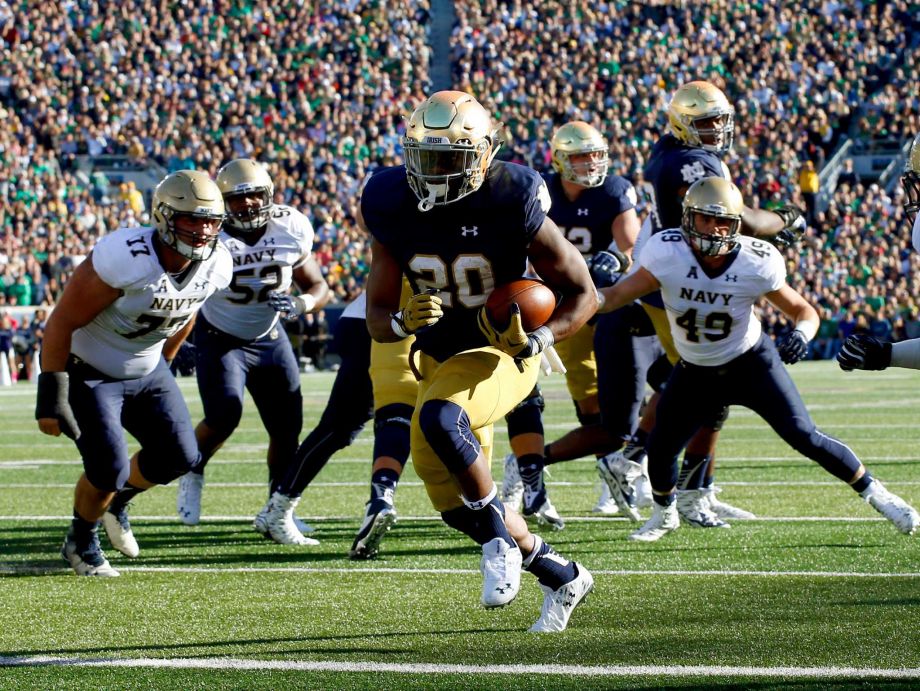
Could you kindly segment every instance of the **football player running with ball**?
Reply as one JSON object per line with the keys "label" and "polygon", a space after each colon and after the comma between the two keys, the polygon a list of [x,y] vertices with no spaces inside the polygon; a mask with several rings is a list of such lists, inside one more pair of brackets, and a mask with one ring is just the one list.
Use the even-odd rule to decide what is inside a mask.
{"label": "football player running with ball", "polygon": [[[114,548],[131,558],[140,552],[128,520],[127,506],[130,499],[156,484],[168,484],[201,461],[188,408],[167,364],[176,354],[203,302],[213,293],[229,285],[233,260],[217,239],[224,216],[224,203],[217,185],[204,173],[188,170],[170,174],[156,187],[152,203],[153,227],[123,227],[101,239],[74,272],[47,323],[43,345],[36,415],[41,432],[58,437],[62,432],[76,441],[85,469],[76,486],[73,519],[62,549],[62,556],[80,576],[119,576],[101,550],[97,530],[101,519]],[[139,441],[142,449],[129,458],[124,428]]]}
{"label": "football player running with ball", "polygon": [[[597,298],[584,261],[547,216],[549,196],[540,175],[525,167],[493,160],[500,145],[491,117],[475,99],[463,92],[439,91],[422,103],[409,118],[403,143],[407,165],[384,169],[368,180],[361,196],[360,223],[373,235],[373,259],[367,288],[369,332],[376,341],[391,342],[417,336],[411,356],[420,380],[418,398],[410,425],[410,444],[415,470],[424,483],[433,506],[449,526],[469,536],[482,547],[481,571],[484,577],[481,601],[488,608],[510,604],[519,590],[521,567],[535,574],[545,594],[541,615],[530,631],[562,631],[571,613],[593,587],[593,579],[585,567],[561,556],[528,529],[524,519],[501,503],[489,468],[493,423],[511,410],[533,389],[539,371],[539,354],[556,340],[571,336],[594,312]],[[538,273],[563,299],[547,323],[532,333],[523,332],[520,315],[513,315],[509,325],[492,324],[483,307],[493,287],[523,277],[529,259]],[[399,309],[402,275],[408,278],[415,294]]]}
{"label": "football player running with ball", "polygon": [[[727,179],[710,176],[693,184],[685,194],[680,227],[654,234],[640,253],[638,272],[614,286],[602,290],[602,311],[612,310],[653,291],[661,290],[679,358],[658,403],[656,423],[648,439],[648,465],[654,500],[652,517],[629,538],[637,541],[654,542],[681,525],[675,503],[678,479],[678,454],[708,416],[730,404],[744,405],[760,415],[789,445],[850,486],[902,532],[911,535],[920,523],[918,513],[874,478],[847,445],[817,429],[784,365],[802,360],[819,324],[816,310],[787,284],[784,258],[771,243],[741,235],[741,217],[745,209],[740,191]],[[777,346],[763,332],[752,305],[763,296],[795,323],[795,330]]]}
{"label": "football player running with ball", "polygon": [[[305,537],[294,521],[293,512],[299,498],[271,497],[295,456],[302,427],[302,401],[299,366],[289,338],[279,323],[281,316],[290,321],[324,306],[331,293],[311,252],[314,232],[310,221],[295,208],[274,203],[274,183],[262,164],[252,159],[235,159],[219,169],[216,181],[228,210],[221,240],[233,257],[233,276],[229,287],[215,294],[204,306],[195,329],[197,382],[204,409],[204,418],[194,429],[203,461],[180,480],[176,506],[180,519],[189,526],[199,523],[204,467],[237,427],[243,412],[244,389],[248,389],[269,435],[267,458],[269,471],[269,500],[253,521],[255,530],[281,544],[319,544],[315,539]],[[288,294],[293,282],[303,293],[298,296]]]}

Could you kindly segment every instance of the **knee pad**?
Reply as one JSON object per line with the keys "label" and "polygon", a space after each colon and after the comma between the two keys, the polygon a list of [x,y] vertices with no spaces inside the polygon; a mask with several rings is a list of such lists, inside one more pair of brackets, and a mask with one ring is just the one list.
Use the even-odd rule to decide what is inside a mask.
{"label": "knee pad", "polygon": [[100,490],[114,492],[122,489],[127,483],[130,473],[130,464],[127,463],[119,467],[112,466],[103,468],[86,466],[85,469],[87,479],[93,487]]}
{"label": "knee pad", "polygon": [[702,427],[710,429],[717,432],[721,430],[729,415],[729,407],[726,406],[715,412],[712,417],[710,417],[703,422]]}
{"label": "knee pad", "polygon": [[243,409],[243,400],[234,396],[227,396],[220,399],[220,403],[214,406],[210,406],[205,416],[205,422],[211,429],[225,438],[230,436],[239,424],[242,417]]}
{"label": "knee pad", "polygon": [[521,434],[532,433],[543,435],[544,431],[542,419],[542,413],[545,408],[545,401],[537,387],[521,403],[505,416],[509,438],[513,438]]}
{"label": "knee pad", "polygon": [[673,369],[673,367],[666,355],[661,355],[650,366],[646,375],[646,380],[653,390],[658,393],[662,392],[669,377]]}
{"label": "knee pad", "polygon": [[410,453],[410,423],[414,408],[408,404],[396,403],[384,406],[375,412],[373,454],[375,459],[383,457],[391,457],[404,466]]}
{"label": "knee pad", "polygon": [[582,413],[577,403],[573,402],[575,406],[576,416],[581,426],[585,427],[599,425],[602,423],[601,412],[593,413]]}
{"label": "knee pad", "polygon": [[419,412],[419,424],[425,439],[450,472],[455,474],[463,471],[473,465],[481,451],[480,444],[472,432],[470,421],[466,412],[458,404],[445,400],[437,399],[425,402]]}

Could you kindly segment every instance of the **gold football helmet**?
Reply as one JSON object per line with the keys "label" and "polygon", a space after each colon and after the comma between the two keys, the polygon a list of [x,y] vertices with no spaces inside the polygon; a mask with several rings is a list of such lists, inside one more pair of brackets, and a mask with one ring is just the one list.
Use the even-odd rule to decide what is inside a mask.
{"label": "gold football helmet", "polygon": [[703,81],[693,81],[683,85],[676,90],[668,104],[668,119],[672,134],[679,140],[688,145],[721,154],[730,150],[733,144],[734,134],[734,110],[722,91],[711,83]]}
{"label": "gold football helmet", "polygon": [[[218,186],[207,174],[194,170],[180,170],[165,177],[156,187],[152,201],[152,215],[155,228],[162,243],[192,261],[202,261],[208,259],[216,247],[221,223],[224,219],[225,205]],[[179,215],[200,219],[210,219],[215,221],[215,233],[196,233],[178,229],[174,223]]]}
{"label": "gold football helmet", "polygon": [[913,226],[920,207],[920,133],[912,140],[904,172],[901,177],[902,185],[907,198],[904,208],[910,222]]}
{"label": "gold football helmet", "polygon": [[[227,207],[227,224],[238,231],[247,232],[259,230],[265,227],[269,220],[273,204],[274,188],[270,175],[262,164],[252,159],[235,159],[222,167],[218,172],[216,181]],[[235,212],[230,209],[230,198],[258,193],[262,199],[259,207],[248,207],[240,211]]]}
{"label": "gold football helmet", "polygon": [[[552,165],[564,180],[586,187],[597,187],[603,184],[606,178],[609,165],[608,146],[606,140],[597,129],[584,121],[572,121],[560,127],[555,133],[551,141]],[[578,156],[580,160],[573,164],[571,157]]]}
{"label": "gold football helmet", "polygon": [[481,104],[467,93],[456,91],[439,91],[423,102],[410,116],[403,141],[408,183],[420,201],[418,207],[422,211],[428,211],[436,205],[444,205],[458,200],[477,190],[482,184],[489,166],[501,145],[491,117]]}
{"label": "gold football helmet", "polygon": [[[729,180],[719,177],[708,177],[699,180],[690,186],[683,199],[683,210],[681,228],[685,237],[695,252],[703,256],[717,256],[727,254],[733,250],[739,241],[744,204],[740,190]],[[696,228],[696,218],[698,214],[717,218],[728,222],[728,234],[714,233],[714,228],[704,232]]]}

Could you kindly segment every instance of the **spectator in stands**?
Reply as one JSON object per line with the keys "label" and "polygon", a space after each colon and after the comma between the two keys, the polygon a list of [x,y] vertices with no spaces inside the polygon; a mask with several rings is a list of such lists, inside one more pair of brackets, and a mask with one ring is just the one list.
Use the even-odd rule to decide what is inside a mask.
{"label": "spectator in stands", "polygon": [[798,178],[798,182],[802,198],[805,204],[807,223],[813,226],[816,218],[817,198],[820,184],[818,175],[813,161],[809,160],[804,162],[800,170]]}

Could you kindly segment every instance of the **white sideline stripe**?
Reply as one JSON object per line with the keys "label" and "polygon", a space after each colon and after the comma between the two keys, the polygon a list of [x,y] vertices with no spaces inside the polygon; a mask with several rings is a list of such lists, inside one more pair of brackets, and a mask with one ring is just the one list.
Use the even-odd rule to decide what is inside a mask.
{"label": "white sideline stripe", "polygon": [[[719,464],[762,462],[768,463],[775,462],[800,462],[804,466],[813,466],[813,462],[801,456],[788,455],[784,456],[744,456],[734,455],[730,458],[719,458]],[[83,465],[81,460],[37,459],[27,460],[0,461],[0,470],[39,466],[60,466]],[[880,456],[860,455],[861,460],[868,462],[903,463],[917,464],[918,455],[902,456]],[[233,459],[221,458],[215,461],[219,465],[265,465],[265,458],[247,459]],[[370,465],[370,459],[337,455],[329,462],[335,464],[355,464]],[[591,458],[584,458],[564,462],[568,464],[573,463],[594,465],[596,461]],[[14,446],[34,448],[34,444],[18,444]],[[497,468],[499,461],[493,458],[493,468]],[[718,482],[718,484],[735,484]],[[0,443],[0,447],[8,446]]]}
{"label": "white sideline stripe", "polygon": [[222,658],[189,658],[181,659],[131,658],[81,658],[38,656],[24,657],[0,657],[0,667],[68,666],[99,667],[186,669],[228,669],[246,671],[270,670],[279,671],[421,674],[546,675],[608,677],[658,677],[663,676],[688,677],[835,678],[920,679],[920,669],[914,668],[891,669],[848,667],[766,667],[714,665],[703,666],[625,665],[482,665],[427,663],[388,663],[373,661],[344,662],[338,661],[261,660]]}
{"label": "white sideline stripe", "polygon": [[[753,523],[764,522],[787,523],[813,522],[834,523],[876,523],[885,521],[884,517],[814,516],[774,516],[770,517],[758,516],[753,519],[733,519],[737,523]],[[0,521],[31,522],[66,522],[72,520],[72,515],[0,515]],[[201,515],[201,521],[218,523],[237,522],[252,524],[252,514],[247,515]],[[627,522],[626,517],[597,515],[599,516],[566,516],[566,522],[580,523],[609,522]],[[357,519],[355,515],[334,516],[330,515],[299,515],[302,520],[313,522],[330,521],[352,521]],[[177,515],[131,515],[131,521],[160,522],[178,522]],[[441,517],[434,515],[427,516],[423,515],[409,516],[399,515],[399,522],[439,522]]]}
{"label": "white sideline stripe", "polygon": [[[119,572],[126,573],[223,574],[230,573],[287,573],[310,574],[339,574],[434,575],[479,575],[479,569],[364,567],[309,567],[305,566],[275,567],[200,567],[124,566],[118,564]],[[784,577],[825,578],[890,578],[913,579],[920,578],[920,572],[893,572],[883,573],[832,571],[781,571],[759,570],[689,570],[643,569],[591,570],[594,576],[645,576],[708,577],[715,576],[780,578]],[[31,574],[42,575],[53,573],[72,573],[68,566],[48,567],[0,563],[0,574],[15,575]]]}

